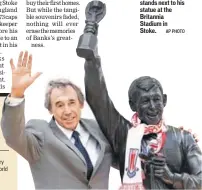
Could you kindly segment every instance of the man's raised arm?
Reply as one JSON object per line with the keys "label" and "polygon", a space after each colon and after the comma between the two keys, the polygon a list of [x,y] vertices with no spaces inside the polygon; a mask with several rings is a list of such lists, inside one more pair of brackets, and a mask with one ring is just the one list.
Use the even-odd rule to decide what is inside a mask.
{"label": "man's raised arm", "polygon": [[28,52],[25,52],[23,57],[23,52],[21,52],[19,56],[17,65],[15,66],[11,58],[10,62],[12,73],[12,84],[11,93],[5,100],[2,116],[1,123],[2,132],[6,142],[8,146],[9,146],[30,162],[36,161],[39,157],[40,150],[43,140],[42,133],[38,132],[33,129],[33,121],[28,122],[27,127],[25,128],[24,105],[25,104],[24,95],[25,90],[30,86],[41,73],[37,72],[35,75],[31,76],[32,56],[28,56]]}

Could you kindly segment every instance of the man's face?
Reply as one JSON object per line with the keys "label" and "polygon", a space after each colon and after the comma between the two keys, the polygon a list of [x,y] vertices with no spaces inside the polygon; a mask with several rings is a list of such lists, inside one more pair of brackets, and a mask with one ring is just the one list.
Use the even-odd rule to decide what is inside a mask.
{"label": "man's face", "polygon": [[136,107],[138,115],[138,116],[142,122],[147,124],[150,125],[155,125],[159,123],[162,118],[163,110],[165,105],[164,101],[165,102],[164,98],[165,98],[158,87],[154,86],[149,90],[147,91],[139,89],[137,93],[138,95],[138,97],[136,103]]}
{"label": "man's face", "polygon": [[51,109],[50,113],[53,114],[53,115],[55,119],[62,127],[73,130],[75,129],[80,119],[81,114],[81,110],[83,107],[84,106],[80,104],[76,91],[70,86],[66,86],[68,87],[60,88],[55,88],[53,89],[50,97],[51,105]]}

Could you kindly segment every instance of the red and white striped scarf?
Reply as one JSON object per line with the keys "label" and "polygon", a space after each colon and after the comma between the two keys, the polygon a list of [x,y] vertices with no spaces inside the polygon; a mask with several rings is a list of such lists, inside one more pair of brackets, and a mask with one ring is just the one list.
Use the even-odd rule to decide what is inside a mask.
{"label": "red and white striped scarf", "polygon": [[152,148],[154,153],[158,153],[164,145],[166,136],[165,137],[165,132],[166,128],[163,120],[160,121],[158,125],[147,125],[143,123],[141,123],[141,121],[138,117],[137,113],[135,113],[132,118],[131,122],[132,122],[133,126],[128,132],[126,148],[125,157],[125,167],[123,179],[123,183],[119,190],[143,190],[145,189],[143,185],[144,174],[141,168],[141,159],[139,158],[139,154],[141,150],[141,144],[143,136],[148,134],[155,133],[157,134],[157,139],[153,139],[148,142],[147,148],[148,150]]}

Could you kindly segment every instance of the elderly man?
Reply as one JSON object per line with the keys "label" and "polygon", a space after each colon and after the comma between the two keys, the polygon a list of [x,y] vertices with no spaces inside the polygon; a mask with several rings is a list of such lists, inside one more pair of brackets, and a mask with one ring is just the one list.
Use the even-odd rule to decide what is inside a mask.
{"label": "elderly man", "polygon": [[10,61],[12,72],[12,86],[11,93],[6,99],[4,104],[1,125],[4,136],[7,144],[22,156],[29,162],[36,189],[108,189],[108,179],[110,167],[112,163],[112,157],[111,148],[108,142],[94,120],[85,119],[81,118],[81,113],[84,103],[84,97],[81,91],[76,85],[65,79],[59,80],[53,80],[48,83],[47,91],[45,97],[45,106],[53,116],[49,123],[44,120],[34,119],[29,121],[25,125],[24,109],[25,101],[24,92],[35,80],[42,73],[37,73],[31,77],[32,55],[28,56],[28,52],[21,52],[19,56],[17,67],[13,64],[13,60]]}

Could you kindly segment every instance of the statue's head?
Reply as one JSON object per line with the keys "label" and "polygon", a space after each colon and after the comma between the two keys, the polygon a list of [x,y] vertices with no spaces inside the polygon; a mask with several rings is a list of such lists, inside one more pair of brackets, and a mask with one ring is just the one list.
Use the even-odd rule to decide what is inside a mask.
{"label": "statue's head", "polygon": [[165,108],[167,101],[167,95],[163,93],[163,89],[159,81],[154,78],[148,76],[144,76],[138,78],[134,80],[130,86],[128,93],[129,99],[129,103],[132,110],[132,111],[137,112],[139,118],[142,122],[147,124],[150,125],[155,125],[159,123],[162,118],[164,106]]}

